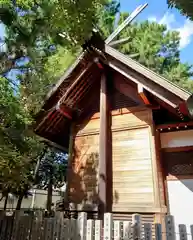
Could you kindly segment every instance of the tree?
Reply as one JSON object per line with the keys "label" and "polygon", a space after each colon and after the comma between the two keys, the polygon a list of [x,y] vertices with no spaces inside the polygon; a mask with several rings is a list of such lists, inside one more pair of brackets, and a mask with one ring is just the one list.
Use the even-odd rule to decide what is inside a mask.
{"label": "tree", "polygon": [[187,16],[188,17],[192,20],[193,20],[193,14],[192,5],[192,1],[190,0],[182,1],[184,0],[169,0],[167,1],[169,6],[170,7],[174,7],[178,9],[182,14]]}
{"label": "tree", "polygon": [[[7,28],[7,34],[6,43],[7,47],[6,51],[1,54],[1,61],[5,62],[1,66],[1,73],[5,74],[12,69],[18,69],[26,71],[32,70],[35,67],[41,68],[42,62],[46,61],[46,57],[50,55],[53,51],[52,47],[59,44],[65,45],[69,48],[80,46],[90,34],[94,25],[97,21],[97,14],[98,10],[105,2],[105,0],[89,0],[91,1],[83,0],[76,1],[56,0],[41,0],[37,1],[33,0],[14,1],[6,0],[0,0],[0,20]],[[23,64],[23,66],[18,66],[17,62],[22,59],[27,57],[30,59],[30,64]],[[59,33],[63,33],[66,36],[63,40],[59,35]]]}
{"label": "tree", "polygon": [[67,49],[66,47],[58,46],[56,51],[53,55],[49,56],[47,60],[42,67],[41,71],[37,71],[24,75],[20,76],[22,77],[22,81],[20,85],[20,89],[23,100],[22,98],[23,103],[31,114],[33,116],[39,111],[46,96],[46,95],[58,80],[63,74],[65,71],[72,63],[75,59],[78,53]]}
{"label": "tree", "polygon": [[101,32],[101,33],[105,39],[106,38],[115,30],[116,26],[116,15],[117,17],[120,11],[120,2],[116,1],[117,0],[113,0],[106,4],[105,4],[103,9],[98,9],[101,11],[97,14],[99,15],[97,25]]}
{"label": "tree", "polygon": [[51,213],[52,198],[52,194],[53,188],[59,188],[64,184],[66,180],[65,175],[66,177],[67,163],[67,154],[52,148],[49,148],[43,158],[40,164],[39,171],[38,170],[36,181],[39,188],[48,190],[47,200],[47,204],[46,207],[49,213]]}
{"label": "tree", "polygon": [[0,89],[1,93],[0,98],[0,119],[1,123],[0,128],[0,159],[1,157],[0,166],[0,186],[3,196],[7,197],[8,193],[15,193],[16,195],[23,196],[27,194],[27,190],[29,190],[30,184],[33,180],[32,173],[35,162],[36,156],[41,149],[41,144],[37,145],[38,144],[38,140],[35,136],[31,136],[28,134],[27,125],[31,123],[32,119],[28,113],[24,109],[20,101],[20,95],[15,93],[6,78],[0,78]]}
{"label": "tree", "polygon": [[[192,69],[192,65],[185,63],[185,64],[180,62],[180,54],[179,45],[180,37],[178,31],[167,30],[167,27],[165,25],[161,25],[155,22],[143,21],[145,22],[136,22],[128,26],[125,30],[121,32],[117,38],[118,39],[128,38],[127,43],[114,46],[118,49],[118,50],[127,55],[131,57],[138,62],[159,74],[163,75],[165,77],[169,80],[190,91],[193,91],[193,81],[190,79],[193,75]],[[119,21],[119,25],[128,15],[128,13],[121,13]],[[109,22],[105,27],[107,29],[112,29],[113,22]],[[109,32],[109,30],[105,30],[104,32]]]}
{"label": "tree", "polygon": [[[99,10],[108,1],[102,0],[93,0],[89,1],[85,0],[75,1],[41,0],[37,1],[31,0],[22,0],[18,1],[0,0],[0,20],[6,27],[6,36],[5,40],[6,46],[0,54],[0,75],[7,77],[12,84],[17,88],[19,84],[24,96],[24,100],[29,99],[28,105],[25,106],[31,109],[32,104],[29,102],[37,99],[41,102],[46,92],[55,80],[50,78],[46,71],[50,61],[46,65],[48,58],[52,55],[56,55],[55,60],[50,60],[53,61],[58,61],[57,56],[60,58],[60,54],[62,53],[70,59],[74,59],[74,55],[76,56],[77,49],[80,49],[81,44],[89,37],[92,30],[99,17]],[[13,70],[17,71],[17,81],[9,78],[9,72]],[[34,99],[32,95],[36,89],[37,83],[37,79],[41,90],[42,89],[41,93],[38,93]],[[62,33],[66,36],[63,39],[58,33]],[[68,66],[69,64],[65,62],[65,66]],[[59,46],[65,46],[63,48]]]}
{"label": "tree", "polygon": [[[38,140],[27,127],[33,123],[33,116],[38,110],[42,101],[55,79],[71,62],[76,54],[76,49],[79,48],[91,31],[96,20],[96,10],[102,6],[103,1],[98,0],[87,1],[83,0],[75,2],[63,1],[49,1],[45,0],[35,1],[14,1],[2,0],[0,3],[0,20],[6,27],[6,36],[4,42],[4,48],[1,48],[0,55],[0,72],[1,78],[0,87],[3,93],[0,99],[0,107],[2,111],[0,115],[1,123],[0,131],[1,137],[1,151],[0,156],[2,160],[0,168],[1,169],[0,184],[2,192],[5,197],[11,192],[19,196],[17,209],[20,208],[23,197],[27,194],[29,189],[34,183],[33,172],[37,158],[43,147]],[[49,67],[53,64],[58,64],[61,60],[61,66],[57,70],[50,72]],[[16,77],[10,77],[9,74],[12,70],[17,71]],[[66,38],[62,39],[58,34],[65,31]],[[68,56],[67,61],[63,60],[62,55]],[[19,177],[16,175],[20,173]]]}

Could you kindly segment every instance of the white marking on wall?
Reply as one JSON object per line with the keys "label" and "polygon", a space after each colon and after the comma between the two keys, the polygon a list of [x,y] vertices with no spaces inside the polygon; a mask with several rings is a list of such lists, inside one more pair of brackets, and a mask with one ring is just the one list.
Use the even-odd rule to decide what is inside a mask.
{"label": "white marking on wall", "polygon": [[193,130],[188,130],[184,131],[177,131],[173,132],[163,133],[160,134],[161,140],[161,147],[163,148],[167,148],[189,146],[193,146]]}
{"label": "white marking on wall", "polygon": [[[193,220],[193,179],[180,179],[182,180],[177,180],[167,181],[168,189],[169,204],[170,214],[174,216],[175,222],[175,228],[177,240],[179,239],[179,232],[178,225],[181,224],[185,224],[187,229],[188,234],[190,234],[190,225],[192,224]],[[188,236],[188,240],[191,240],[190,236]]]}

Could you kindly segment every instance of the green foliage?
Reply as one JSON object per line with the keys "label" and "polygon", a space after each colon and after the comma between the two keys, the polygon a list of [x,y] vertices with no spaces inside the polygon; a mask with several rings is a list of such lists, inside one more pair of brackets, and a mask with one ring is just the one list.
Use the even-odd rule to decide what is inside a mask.
{"label": "green foliage", "polygon": [[102,10],[100,9],[98,10],[100,10],[98,14],[98,20],[97,25],[104,37],[105,38],[106,38],[114,31],[116,26],[115,25],[116,15],[119,13],[120,9],[120,3],[115,0],[113,0],[106,4]]}
{"label": "green foliage", "polygon": [[21,87],[21,92],[23,97],[23,101],[29,112],[33,115],[39,111],[47,94],[58,80],[59,77],[62,76],[65,71],[72,63],[76,57],[76,53],[71,51],[64,47],[60,46],[59,45],[54,55],[50,56],[42,67],[41,70],[24,75],[23,76]]}
{"label": "green foliage", "polygon": [[37,176],[37,185],[42,188],[45,189],[47,189],[49,184],[50,178],[52,178],[52,184],[55,188],[60,187],[63,185],[66,179],[65,179],[67,167],[67,154],[61,152],[56,150],[57,149],[50,148],[46,153],[41,161],[39,169]]}
{"label": "green foliage", "polygon": [[27,190],[26,185],[29,186],[32,181],[32,173],[35,163],[35,156],[41,149],[41,144],[37,145],[37,140],[35,136],[30,136],[27,132],[27,125],[32,123],[32,119],[28,113],[23,107],[20,102],[20,95],[15,94],[7,79],[3,78],[0,78],[0,89],[1,93],[0,98],[0,120],[1,122],[0,129],[0,187],[2,192],[12,192],[17,195],[22,191]]}
{"label": "green foliage", "polygon": [[89,0],[91,1],[83,0],[76,1],[62,0],[38,0],[40,1],[28,0],[18,1],[0,0],[1,8],[1,13],[0,18],[4,24],[8,26],[10,31],[18,34],[17,38],[23,42],[26,47],[35,44],[38,39],[43,39],[47,40],[58,41],[58,33],[63,32],[67,34],[68,38],[66,40],[71,44],[79,42],[81,45],[91,32],[94,24],[97,20],[97,10],[102,7],[105,2],[104,0]]}
{"label": "green foliage", "polygon": [[[127,43],[114,46],[118,49],[118,50],[132,58],[155,72],[164,76],[169,80],[190,91],[193,91],[193,82],[191,78],[193,75],[192,69],[192,65],[185,63],[180,63],[180,56],[179,45],[180,39],[179,32],[170,30],[168,31],[166,25],[161,25],[155,22],[143,21],[145,22],[135,22],[131,24],[119,34],[116,40],[120,39],[129,38]],[[106,37],[108,37],[109,33],[112,32],[114,25],[115,15],[119,10],[117,7],[116,2],[109,6],[111,7],[106,8],[104,12],[101,16],[106,20],[104,22],[100,19],[99,25]],[[129,13],[120,13],[119,24],[123,22],[129,15]]]}
{"label": "green foliage", "polygon": [[[34,171],[38,156],[44,147],[33,134],[29,127],[33,122],[33,116],[38,111],[42,104],[47,93],[53,85],[75,58],[81,45],[89,35],[98,18],[98,13],[105,1],[101,0],[93,0],[89,1],[85,0],[76,1],[54,0],[22,0],[16,1],[0,0],[0,20],[6,27],[5,47],[0,50],[0,87],[1,92],[0,101],[0,156],[1,160],[0,167],[0,188],[3,193],[11,192],[21,197],[25,195],[30,187],[34,184]],[[58,182],[59,180],[59,175],[63,170],[63,162],[50,164],[51,158],[54,162],[58,155],[51,149],[50,155],[44,163],[44,166],[51,165]],[[17,70],[17,79],[10,77],[9,74],[12,69]],[[66,38],[62,38],[57,34],[62,33],[66,34]],[[48,175],[42,175],[45,182]]]}
{"label": "green foliage", "polygon": [[[129,41],[125,44],[121,44],[116,47],[118,50],[131,57],[143,65],[154,71],[159,74],[163,75],[169,80],[190,91],[193,91],[193,83],[191,79],[193,75],[192,69],[192,65],[185,63],[181,63],[180,60],[179,42],[180,40],[179,33],[175,31],[168,31],[166,26],[153,22],[143,21],[145,22],[137,22],[133,24],[128,27],[119,35],[119,39],[129,37]],[[128,15],[127,13],[123,13],[120,18],[121,23]]]}

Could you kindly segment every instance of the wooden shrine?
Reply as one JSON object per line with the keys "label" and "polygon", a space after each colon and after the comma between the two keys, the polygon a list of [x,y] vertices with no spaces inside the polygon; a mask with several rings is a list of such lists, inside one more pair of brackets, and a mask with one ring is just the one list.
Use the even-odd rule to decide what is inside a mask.
{"label": "wooden shrine", "polygon": [[[191,106],[192,106],[192,94],[182,89],[106,44],[101,39],[91,38],[85,50],[76,61],[59,81],[49,94],[36,120],[35,133],[49,141],[69,152],[68,180],[67,185],[67,197],[65,201],[73,204],[75,210],[101,214],[105,212],[112,212],[115,219],[129,219],[133,213],[139,213],[145,221],[155,221],[160,222],[163,216],[170,212],[170,203],[167,179],[173,176],[176,180],[181,176],[193,176],[193,170],[181,175],[173,172],[171,165],[179,167],[192,164],[193,137],[190,136],[193,126]],[[171,144],[172,140],[186,139],[186,131],[189,137],[188,144]],[[190,156],[186,161],[187,151]],[[184,152],[183,163],[181,157]],[[176,162],[172,162],[175,157]]]}

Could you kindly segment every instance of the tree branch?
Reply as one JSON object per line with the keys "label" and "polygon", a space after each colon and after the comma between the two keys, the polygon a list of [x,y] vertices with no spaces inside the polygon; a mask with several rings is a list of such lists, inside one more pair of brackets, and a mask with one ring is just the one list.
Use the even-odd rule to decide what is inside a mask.
{"label": "tree branch", "polygon": [[0,199],[0,201],[2,201],[4,197],[3,193],[2,196]]}

